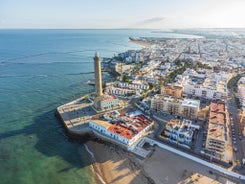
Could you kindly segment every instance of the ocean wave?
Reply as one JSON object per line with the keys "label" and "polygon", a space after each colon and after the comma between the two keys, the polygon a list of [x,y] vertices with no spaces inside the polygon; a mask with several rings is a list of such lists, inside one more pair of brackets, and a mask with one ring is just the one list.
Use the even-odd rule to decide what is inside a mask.
{"label": "ocean wave", "polygon": [[[107,184],[103,179],[101,175],[100,174],[101,172],[99,167],[98,166],[94,166],[93,164],[93,171],[96,175],[98,179],[99,179],[102,184]],[[86,150],[89,154],[91,157],[93,162],[96,163],[96,159],[93,152],[90,150],[86,144],[84,144],[84,146]],[[97,170],[99,171],[96,171]]]}
{"label": "ocean wave", "polygon": [[86,144],[84,144],[84,146],[86,150],[92,158],[92,159],[96,161],[95,156],[94,158],[94,153],[90,150]]}

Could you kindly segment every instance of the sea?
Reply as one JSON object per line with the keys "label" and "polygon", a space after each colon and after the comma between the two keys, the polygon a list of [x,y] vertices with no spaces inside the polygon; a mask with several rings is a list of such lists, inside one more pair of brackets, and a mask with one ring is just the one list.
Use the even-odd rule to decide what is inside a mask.
{"label": "sea", "polygon": [[0,148],[0,184],[10,184],[57,183],[62,184],[70,183],[89,184],[96,183],[90,165],[89,155],[84,146],[82,141],[75,141],[68,138],[64,129],[60,122],[56,119],[55,114],[56,107],[75,99],[95,89],[86,82],[93,78],[93,74],[83,74],[87,72],[93,72],[93,55],[98,51],[101,57],[112,57],[121,52],[133,49],[141,49],[142,46],[129,42],[129,37],[155,37],[178,38],[197,38],[201,36],[200,32],[194,35],[188,30],[185,32],[141,30],[40,30],[12,30],[4,29],[0,31]]}

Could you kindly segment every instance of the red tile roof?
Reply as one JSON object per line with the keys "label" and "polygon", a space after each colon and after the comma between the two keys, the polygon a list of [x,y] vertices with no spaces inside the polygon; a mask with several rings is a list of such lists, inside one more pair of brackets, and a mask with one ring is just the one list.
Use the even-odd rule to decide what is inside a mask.
{"label": "red tile roof", "polygon": [[226,104],[222,103],[211,102],[210,107],[210,111],[219,112],[225,112],[225,105]]}
{"label": "red tile roof", "polygon": [[128,117],[126,118],[132,121],[130,123],[129,121],[124,123],[122,122],[116,123],[118,124],[111,125],[108,129],[109,131],[117,134],[125,138],[130,140],[131,139],[141,131],[147,126],[151,124],[153,121],[148,118],[142,114],[139,115],[131,117]]}
{"label": "red tile roof", "polygon": [[225,124],[226,120],[225,108],[225,104],[223,103],[221,103],[211,102],[210,106],[209,121],[209,122],[214,123],[221,124]]}
{"label": "red tile roof", "polygon": [[116,96],[112,95],[111,95],[106,94],[102,96],[102,101],[108,101],[116,99]]}

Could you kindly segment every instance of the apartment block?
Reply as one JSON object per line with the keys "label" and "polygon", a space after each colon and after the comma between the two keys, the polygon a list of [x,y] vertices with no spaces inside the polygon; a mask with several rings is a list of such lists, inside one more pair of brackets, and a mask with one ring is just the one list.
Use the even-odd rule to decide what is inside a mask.
{"label": "apartment block", "polygon": [[160,111],[168,113],[172,115],[176,115],[189,118],[192,119],[197,119],[199,109],[200,105],[200,101],[198,100],[179,98],[174,97],[170,96],[160,95],[155,95],[151,100],[151,109],[153,109],[157,111]]}
{"label": "apartment block", "polygon": [[227,142],[227,125],[228,115],[225,104],[221,102],[217,103],[218,102],[211,102],[210,107],[209,118],[206,145],[206,150],[210,151],[216,154],[216,156],[219,155],[223,155],[226,148]]}

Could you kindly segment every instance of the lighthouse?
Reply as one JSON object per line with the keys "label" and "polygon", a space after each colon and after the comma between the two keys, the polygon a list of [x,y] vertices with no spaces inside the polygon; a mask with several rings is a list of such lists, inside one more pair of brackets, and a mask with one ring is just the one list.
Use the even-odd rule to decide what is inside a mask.
{"label": "lighthouse", "polygon": [[95,79],[95,83],[96,97],[101,97],[103,95],[102,88],[102,80],[101,67],[100,58],[98,52],[96,52],[94,58],[94,67]]}

